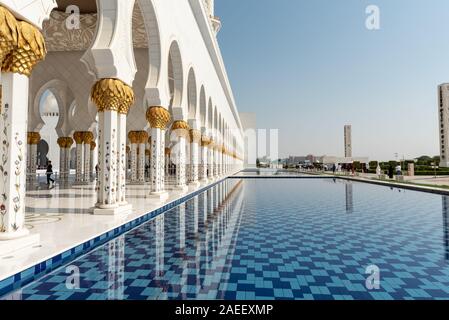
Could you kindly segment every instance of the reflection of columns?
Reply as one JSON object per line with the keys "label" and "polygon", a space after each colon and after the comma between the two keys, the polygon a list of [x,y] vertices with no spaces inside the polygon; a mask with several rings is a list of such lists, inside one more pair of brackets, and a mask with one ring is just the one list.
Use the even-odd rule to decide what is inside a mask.
{"label": "reflection of columns", "polygon": [[162,214],[155,218],[156,240],[156,249],[155,251],[156,261],[155,265],[156,277],[163,277],[164,273],[164,250],[165,244],[164,246],[165,232],[165,216],[166,215]]}
{"label": "reflection of columns", "polygon": [[185,121],[179,120],[173,123],[171,131],[177,136],[177,142],[175,148],[175,154],[176,176],[176,188],[182,190],[186,190],[186,141],[189,137],[189,131],[190,127]]}
{"label": "reflection of columns", "polygon": [[207,174],[208,168],[207,170],[208,160],[208,155],[207,157],[208,150],[208,146],[210,142],[209,138],[205,136],[202,136],[201,143],[200,154],[201,152],[201,157],[199,169],[199,179],[204,182],[208,179]]}
{"label": "reflection of columns", "polygon": [[41,137],[39,133],[35,132],[28,132],[27,137],[29,148],[29,152],[28,156],[29,162],[29,181],[32,185],[36,183],[37,165],[37,147],[41,139]]}
{"label": "reflection of columns", "polygon": [[186,233],[185,226],[186,204],[185,201],[184,203],[180,204],[178,208],[179,208],[179,244],[180,250],[184,250],[185,248],[185,231]]}
{"label": "reflection of columns", "polygon": [[196,183],[198,182],[199,178],[199,144],[201,140],[201,132],[197,130],[192,129],[191,131],[190,129],[190,160],[191,182],[195,184]]}
{"label": "reflection of columns", "polygon": [[[98,200],[94,213],[99,214],[115,214],[119,212],[118,208],[121,203],[117,201],[117,166],[118,140],[117,136],[118,132],[118,122],[119,114],[127,114],[130,106],[134,103],[134,94],[132,88],[120,80],[112,79],[102,79],[96,83],[92,89],[91,95],[92,101],[96,104],[99,114],[99,144],[98,148],[99,156],[99,179],[97,184]],[[132,207],[124,205],[120,211],[127,211]],[[126,151],[126,145],[122,140],[123,144],[123,151]],[[121,200],[125,201],[125,195],[121,194]],[[121,127],[120,132],[125,128]]]}
{"label": "reflection of columns", "polygon": [[146,114],[147,119],[150,124],[151,128],[151,175],[152,179],[151,184],[151,195],[157,199],[164,200],[168,197],[168,193],[165,190],[165,174],[164,170],[165,162],[165,130],[171,118],[170,113],[165,108],[156,106],[154,107],[149,107]]}
{"label": "reflection of columns", "polygon": [[199,215],[199,197],[195,197],[190,201],[193,201],[193,214],[194,226],[193,231],[195,234],[198,233]]}
{"label": "reflection of columns", "polygon": [[94,137],[92,132],[84,132],[83,136],[84,148],[84,177],[83,179],[86,183],[90,182],[91,176],[91,169],[90,165],[91,157],[91,141],[92,143]]}
{"label": "reflection of columns", "polygon": [[346,198],[345,196],[346,202],[346,210],[348,213],[352,213],[354,208],[353,203],[353,187],[352,183],[346,183],[345,186],[345,192]]}
{"label": "reflection of columns", "polygon": [[73,136],[74,139],[76,144],[76,177],[75,182],[79,183],[83,181],[83,149],[84,133],[82,132],[75,132]]}
{"label": "reflection of columns", "polygon": [[107,290],[108,296],[108,300],[123,300],[124,296],[125,264],[125,236],[123,235],[111,241],[107,244],[108,252],[108,286]]}
{"label": "reflection of columns", "polygon": [[442,205],[443,225],[444,244],[445,252],[445,259],[449,261],[449,196],[443,195],[442,196]]}
{"label": "reflection of columns", "polygon": [[17,20],[7,9],[0,7],[0,19],[2,23],[0,30],[0,44],[1,82],[0,129],[0,148],[1,152],[0,171],[0,255],[15,251],[20,248],[32,245],[40,241],[36,234],[18,241],[1,241],[26,237],[29,233],[24,224],[25,218],[25,200],[27,152],[27,121],[28,107],[29,77],[34,66],[45,57],[46,51],[43,36],[37,28],[27,22]]}

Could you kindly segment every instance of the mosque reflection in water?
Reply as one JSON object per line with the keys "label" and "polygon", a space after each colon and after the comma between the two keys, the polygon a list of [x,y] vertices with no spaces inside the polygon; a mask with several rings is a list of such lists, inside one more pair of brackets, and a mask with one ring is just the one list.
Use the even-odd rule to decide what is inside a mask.
{"label": "mosque reflection in water", "polygon": [[[41,290],[40,286],[45,285],[50,298],[61,299],[97,299],[120,300],[131,298],[154,299],[170,299],[174,298],[189,299],[207,298],[218,291],[223,278],[230,267],[228,261],[234,250],[237,230],[241,219],[244,194],[243,181],[231,179],[219,184],[205,192],[126,234],[112,240],[103,246],[45,277],[33,284],[9,295],[4,299],[14,299],[31,298],[35,292]],[[66,284],[79,282],[79,288]],[[79,270],[74,274],[71,270]]]}

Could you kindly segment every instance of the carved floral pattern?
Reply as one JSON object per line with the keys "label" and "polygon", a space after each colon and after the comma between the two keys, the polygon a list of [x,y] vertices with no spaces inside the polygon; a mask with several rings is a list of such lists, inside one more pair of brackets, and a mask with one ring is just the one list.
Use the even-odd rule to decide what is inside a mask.
{"label": "carved floral pattern", "polygon": [[[79,21],[79,28],[70,29],[66,27],[70,21],[70,15],[71,14],[59,11],[52,11],[50,19],[44,22],[43,29],[45,35],[45,39],[48,51],[84,51],[88,49],[94,38],[97,20],[97,14],[81,14]],[[148,44],[144,21],[139,11],[135,9],[133,15],[133,42],[135,48],[148,48]]]}
{"label": "carved floral pattern", "polygon": [[[1,119],[3,123],[3,129],[2,136],[3,138],[1,142],[1,151],[2,149],[0,168],[0,177],[4,188],[6,188],[7,183],[8,179],[8,173],[7,168],[9,148],[10,144],[9,145],[8,131],[9,127],[8,118],[8,110],[2,110]],[[0,228],[0,232],[6,232],[6,224],[5,217],[6,219],[7,210],[6,203],[8,199],[8,194],[7,196],[6,190],[2,189],[1,197],[0,202],[0,211],[1,217]]]}

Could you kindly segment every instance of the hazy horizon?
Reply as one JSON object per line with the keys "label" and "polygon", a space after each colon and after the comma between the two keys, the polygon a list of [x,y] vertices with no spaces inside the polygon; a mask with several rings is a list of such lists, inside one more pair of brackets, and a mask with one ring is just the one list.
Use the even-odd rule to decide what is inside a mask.
{"label": "hazy horizon", "polygon": [[[353,156],[368,156],[374,160],[388,160],[398,158],[414,158],[424,155],[434,156],[439,154],[437,86],[449,81],[449,44],[447,33],[449,29],[449,1],[435,0],[430,4],[422,1],[350,0],[339,1],[319,0],[215,0],[216,13],[222,20],[223,26],[218,36],[219,41],[239,111],[256,113],[258,128],[279,129],[280,157],[292,155],[344,155],[343,128],[345,124],[352,124]],[[365,11],[368,5],[377,5],[380,10],[380,30],[367,30],[365,23],[368,16]]]}

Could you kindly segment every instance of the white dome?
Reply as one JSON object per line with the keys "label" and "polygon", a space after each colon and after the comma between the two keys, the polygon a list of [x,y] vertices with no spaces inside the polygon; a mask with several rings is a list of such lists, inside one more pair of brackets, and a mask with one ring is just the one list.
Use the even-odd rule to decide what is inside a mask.
{"label": "white dome", "polygon": [[46,114],[55,113],[59,113],[59,109],[57,101],[55,97],[50,91],[46,91],[42,96],[40,106],[40,111],[41,115]]}

